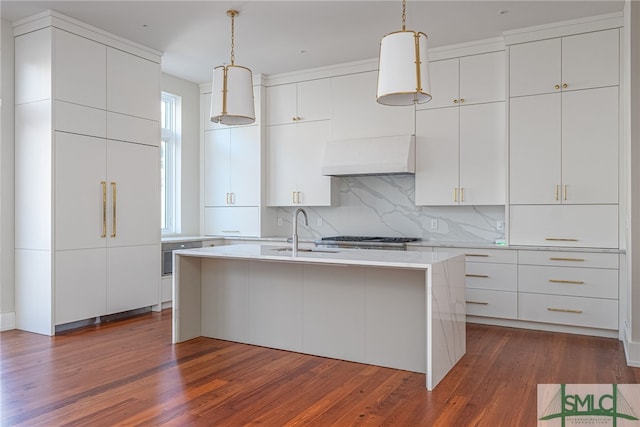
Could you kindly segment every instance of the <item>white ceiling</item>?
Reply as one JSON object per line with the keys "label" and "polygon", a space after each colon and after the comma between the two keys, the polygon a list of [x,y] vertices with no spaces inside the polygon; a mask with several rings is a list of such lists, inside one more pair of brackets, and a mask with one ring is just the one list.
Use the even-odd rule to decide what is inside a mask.
{"label": "white ceiling", "polygon": [[[379,42],[383,35],[401,29],[401,1],[357,1],[143,1],[20,1],[1,0],[0,17],[13,21],[50,9],[163,52],[162,67],[164,72],[197,83],[210,81],[212,67],[230,62],[230,21],[225,10],[234,9],[241,11],[236,19],[236,48],[235,63],[251,68],[254,74],[273,74],[378,57]],[[622,11],[623,0],[516,1],[454,1],[408,0],[407,5],[407,29],[425,32],[429,37],[430,48],[499,36],[503,31],[571,19]]]}

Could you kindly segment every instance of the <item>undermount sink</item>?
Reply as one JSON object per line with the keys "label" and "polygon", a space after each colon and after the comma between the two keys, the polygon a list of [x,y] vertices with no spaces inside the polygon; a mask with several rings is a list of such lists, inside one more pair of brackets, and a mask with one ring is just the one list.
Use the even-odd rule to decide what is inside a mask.
{"label": "undermount sink", "polygon": [[[311,252],[332,253],[339,253],[340,251],[330,249],[318,248],[300,248],[299,247],[298,252]],[[290,247],[285,247],[283,248],[277,248],[273,250],[276,252],[292,252],[292,248]]]}

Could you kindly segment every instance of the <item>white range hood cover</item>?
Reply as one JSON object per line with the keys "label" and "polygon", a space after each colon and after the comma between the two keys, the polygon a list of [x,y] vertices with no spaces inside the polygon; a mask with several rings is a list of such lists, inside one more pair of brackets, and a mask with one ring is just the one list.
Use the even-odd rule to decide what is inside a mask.
{"label": "white range hood cover", "polygon": [[326,145],[321,171],[323,175],[336,176],[371,175],[394,174],[415,174],[415,135],[409,135],[393,136],[345,140],[329,141]]}

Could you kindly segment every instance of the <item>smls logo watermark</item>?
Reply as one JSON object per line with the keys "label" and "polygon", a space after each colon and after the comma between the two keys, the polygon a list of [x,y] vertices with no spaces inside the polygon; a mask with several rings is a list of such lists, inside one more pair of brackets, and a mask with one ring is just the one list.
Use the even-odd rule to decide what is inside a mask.
{"label": "smls logo watermark", "polygon": [[640,412],[640,384],[539,384],[537,392],[538,427],[591,426],[607,426],[622,427],[633,426],[640,427],[640,420],[638,416]]}

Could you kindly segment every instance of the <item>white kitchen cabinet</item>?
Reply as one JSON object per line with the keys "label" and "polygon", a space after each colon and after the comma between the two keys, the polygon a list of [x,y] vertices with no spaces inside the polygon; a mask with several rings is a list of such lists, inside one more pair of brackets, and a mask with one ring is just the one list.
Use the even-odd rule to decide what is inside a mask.
{"label": "white kitchen cabinet", "polygon": [[267,107],[267,125],[271,125],[288,124],[296,122],[304,122],[330,119],[331,115],[330,93],[331,81],[329,78],[321,79],[286,84],[267,87],[266,91]]}
{"label": "white kitchen cabinet", "polygon": [[[120,41],[117,49],[109,45],[104,32],[85,26],[79,27],[52,11],[51,14],[14,29],[16,44],[16,75],[20,75],[20,84],[16,86],[16,193],[27,195],[16,199],[16,243],[20,250],[20,261],[16,269],[16,316],[18,328],[53,336],[58,325],[131,309],[153,306],[159,303],[160,266],[159,167],[159,56],[135,47],[124,53]],[[34,266],[45,269],[39,276],[28,273]],[[155,105],[147,111],[138,110],[133,105]],[[35,62],[41,66],[36,74],[29,71]],[[126,92],[119,102],[115,92]],[[43,255],[50,260],[48,268],[43,262]],[[126,61],[112,60],[126,55]],[[37,299],[32,298],[34,292],[42,296]],[[155,58],[155,62],[141,57]],[[54,90],[42,90],[48,86]]]}
{"label": "white kitchen cabinet", "polygon": [[205,131],[204,144],[204,206],[260,206],[260,199],[261,143],[259,126],[246,126]]}
{"label": "white kitchen cabinet", "polygon": [[415,205],[500,205],[505,203],[506,175],[505,107],[503,102],[416,111],[416,176]]}
{"label": "white kitchen cabinet", "polygon": [[587,90],[513,98],[510,105],[510,204],[569,204],[618,203],[618,86]]}
{"label": "white kitchen cabinet", "polygon": [[411,135],[415,134],[415,110],[413,106],[388,106],[380,104],[376,101],[377,79],[377,71],[366,72],[339,76],[331,79],[331,140],[355,139],[384,136]]}
{"label": "white kitchen cabinet", "polygon": [[505,51],[492,52],[430,62],[429,66],[432,96],[432,100],[426,103],[417,105],[416,110],[428,109],[501,101],[506,100],[505,87]]}
{"label": "white kitchen cabinet", "polygon": [[157,63],[118,49],[107,47],[107,79],[106,83],[107,93],[107,110],[157,121],[160,113],[160,71]]}
{"label": "white kitchen cabinet", "polygon": [[321,164],[324,153],[324,147],[330,136],[330,121],[318,121],[268,127],[268,191],[268,206],[327,206],[332,204],[332,192],[333,178],[321,175]]}
{"label": "white kitchen cabinet", "polygon": [[600,31],[525,43],[510,46],[509,64],[510,72],[510,97],[522,96],[618,85],[619,81],[619,29]]}
{"label": "white kitchen cabinet", "polygon": [[510,209],[510,245],[607,248],[618,248],[618,205],[512,205]]}
{"label": "white kitchen cabinet", "polygon": [[258,237],[260,234],[259,230],[260,218],[260,209],[257,207],[204,207],[204,235]]}

